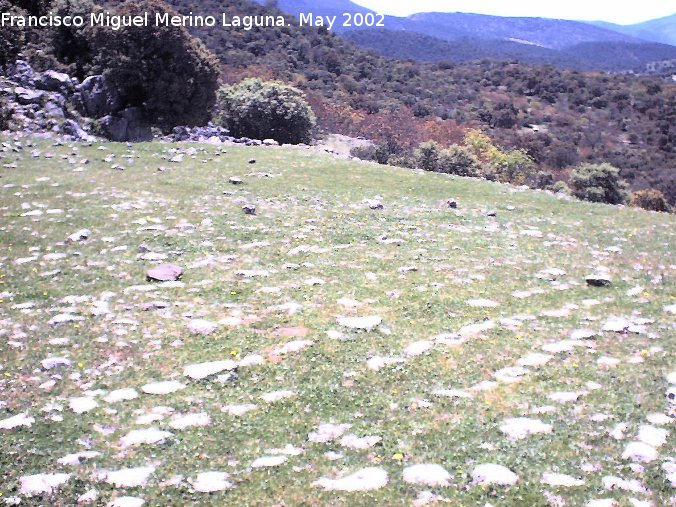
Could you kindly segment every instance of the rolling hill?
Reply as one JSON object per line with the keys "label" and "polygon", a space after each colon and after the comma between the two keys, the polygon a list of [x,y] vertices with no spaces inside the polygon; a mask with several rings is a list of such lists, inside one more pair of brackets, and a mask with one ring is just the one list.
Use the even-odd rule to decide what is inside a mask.
{"label": "rolling hill", "polygon": [[676,14],[673,15],[632,25],[620,25],[599,21],[591,22],[591,24],[617,32],[650,41],[667,44],[676,45]]}
{"label": "rolling hill", "polygon": [[[643,72],[649,63],[676,58],[676,47],[669,46],[673,30],[674,16],[629,27],[599,23],[593,24],[567,20],[525,17],[504,17],[465,13],[429,12],[404,17],[386,16],[384,28],[357,29],[344,27],[339,24],[333,29],[362,47],[374,50],[389,58],[436,62],[445,61],[458,63],[486,59],[505,61],[517,61],[530,64],[552,64],[560,67],[586,70]],[[307,0],[279,0],[275,3],[279,9],[295,16],[309,12],[324,16],[340,16],[344,12],[370,12],[348,0],[334,0],[318,3]],[[261,4],[271,5],[264,0],[256,0]]]}

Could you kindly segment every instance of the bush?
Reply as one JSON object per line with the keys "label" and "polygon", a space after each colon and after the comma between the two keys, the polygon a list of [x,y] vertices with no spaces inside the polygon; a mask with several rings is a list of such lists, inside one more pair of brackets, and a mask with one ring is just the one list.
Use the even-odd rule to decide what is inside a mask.
{"label": "bush", "polygon": [[560,193],[569,195],[571,194],[571,190],[569,186],[563,181],[558,181],[551,185],[548,189],[555,193]]}
{"label": "bush", "polygon": [[361,160],[368,161],[377,161],[377,147],[374,145],[362,145],[353,147],[350,151],[350,155]]}
{"label": "bush", "polygon": [[437,171],[443,173],[469,177],[477,177],[480,173],[480,164],[478,160],[468,148],[457,145],[451,145],[448,149],[444,149],[439,153],[437,161]]}
{"label": "bush", "polygon": [[630,201],[631,206],[642,208],[650,211],[665,212],[669,212],[670,208],[664,195],[661,191],[654,189],[647,189],[638,191],[632,193]]}
{"label": "bush", "polygon": [[408,168],[412,169],[416,167],[416,162],[414,158],[408,155],[402,154],[393,154],[389,156],[387,163],[392,166]]}
{"label": "bush", "polygon": [[222,87],[218,95],[219,123],[231,131],[233,136],[260,139],[272,138],[281,143],[299,144],[311,141],[313,130],[317,122],[314,113],[306,101],[303,93],[295,88],[275,82],[265,82],[259,79],[247,79],[235,85]]}
{"label": "bush", "polygon": [[9,129],[10,124],[10,120],[12,116],[12,110],[7,101],[4,97],[0,97],[0,131]]}
{"label": "bush", "polygon": [[[46,35],[46,44],[53,56],[63,67],[64,71],[81,79],[85,77],[93,70],[95,57],[97,52],[95,45],[97,35],[97,31],[104,30],[92,27],[87,24],[81,28],[62,26],[51,29]],[[52,5],[51,10],[55,16],[63,17],[80,15],[87,19],[90,14],[101,9],[90,0],[56,0]]]}
{"label": "bush", "polygon": [[583,164],[577,167],[571,174],[571,185],[574,196],[580,199],[595,202],[614,204],[620,204],[624,202],[626,197],[626,185],[621,178],[619,173],[619,169],[607,163],[600,164]]}
{"label": "bush", "polygon": [[543,171],[539,171],[532,179],[531,187],[534,188],[543,190],[551,188],[554,183],[554,177],[551,172]]}
{"label": "bush", "polygon": [[[190,36],[184,28],[162,26],[126,27],[116,31],[106,29],[96,30],[97,63],[104,69],[107,82],[118,91],[125,107],[142,107],[151,123],[165,131],[179,125],[195,126],[207,123],[216,98],[219,75],[219,63],[200,41]],[[143,0],[139,2],[129,1],[122,5],[116,13],[122,15],[134,15],[143,12],[166,12],[168,8],[165,3],[158,0]]]}
{"label": "bush", "polygon": [[428,171],[435,171],[438,169],[438,165],[441,148],[438,143],[432,141],[421,143],[414,153],[414,157],[416,162],[416,167]]}
{"label": "bush", "polygon": [[[5,69],[7,66],[15,61],[25,42],[24,30],[18,27],[4,26],[0,31],[0,69]],[[8,12],[15,15],[24,14],[20,9],[14,8],[10,2],[6,0],[0,0],[0,12]]]}

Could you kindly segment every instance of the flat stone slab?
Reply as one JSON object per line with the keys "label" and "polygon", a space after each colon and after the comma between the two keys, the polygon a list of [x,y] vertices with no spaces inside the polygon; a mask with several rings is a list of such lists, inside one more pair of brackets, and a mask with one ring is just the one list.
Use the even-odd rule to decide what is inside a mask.
{"label": "flat stone slab", "polygon": [[177,281],[183,276],[183,269],[177,265],[169,264],[163,264],[147,271],[146,276],[148,281],[166,282],[173,281]]}

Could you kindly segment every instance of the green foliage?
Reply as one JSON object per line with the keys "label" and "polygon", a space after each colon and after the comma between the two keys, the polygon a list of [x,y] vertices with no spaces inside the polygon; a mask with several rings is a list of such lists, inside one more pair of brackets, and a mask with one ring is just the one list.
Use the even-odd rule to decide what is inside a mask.
{"label": "green foliage", "polygon": [[408,168],[416,168],[416,163],[415,159],[411,156],[404,154],[392,154],[388,159],[387,164],[392,166]]}
{"label": "green foliage", "polygon": [[5,130],[9,128],[9,125],[12,114],[12,111],[10,107],[6,98],[0,96],[0,130]]}
{"label": "green foliage", "polygon": [[607,163],[600,164],[583,164],[577,167],[571,174],[571,185],[574,196],[580,199],[595,202],[614,204],[620,204],[624,202],[626,197],[626,185],[620,176],[619,169]]}
{"label": "green foliage", "polygon": [[569,196],[572,192],[569,186],[563,181],[557,181],[548,189],[552,191],[552,192],[557,193],[568,194]]}
{"label": "green foliage", "polygon": [[[52,54],[68,73],[82,79],[95,70],[99,71],[102,69],[94,69],[94,60],[98,51],[95,45],[97,37],[103,37],[102,28],[92,27],[87,23],[84,27],[78,28],[63,26],[54,28],[47,31],[47,45],[50,49]],[[101,9],[90,0],[56,0],[52,5],[51,11],[57,16],[63,17],[68,16],[83,16],[86,20],[91,14]]]}
{"label": "green foliage", "polygon": [[545,171],[539,171],[534,175],[532,185],[533,188],[542,189],[540,190],[548,189],[552,187],[554,183],[554,177],[551,172]]}
{"label": "green foliage", "polygon": [[510,151],[506,151],[496,146],[487,135],[477,130],[471,130],[466,135],[465,142],[471,151],[480,161],[489,166],[488,171],[484,171],[485,175],[490,175],[490,179],[496,179],[500,181],[515,184],[524,184],[528,179],[532,177],[535,164],[532,158],[522,149],[515,149]]}
{"label": "green foliage", "polygon": [[[148,27],[125,27],[118,31],[103,29],[96,32],[97,63],[104,69],[107,80],[119,93],[125,105],[143,107],[149,119],[157,126],[166,130],[178,125],[192,126],[206,124],[216,99],[219,76],[219,66],[216,59],[199,40],[192,37],[182,28],[152,25]],[[126,2],[116,12],[121,15],[135,15],[145,12],[167,12],[166,4],[158,0],[144,0],[139,2]]]}
{"label": "green foliage", "polygon": [[433,141],[421,143],[414,153],[414,157],[418,168],[428,171],[437,171],[438,169],[439,157],[442,150],[440,145]]}
{"label": "green foliage", "polygon": [[663,193],[661,191],[653,189],[646,189],[631,193],[630,205],[635,207],[639,207],[646,210],[662,212],[669,212],[670,208]]}
{"label": "green foliage", "polygon": [[377,161],[377,146],[369,144],[371,145],[354,146],[350,151],[351,156],[366,161]]}
{"label": "green foliage", "polygon": [[439,154],[437,162],[437,171],[443,173],[469,177],[477,177],[480,173],[480,165],[479,161],[473,154],[469,148],[457,145],[451,145],[449,148],[442,150]]}
{"label": "green foliage", "polygon": [[292,87],[275,82],[266,82],[259,79],[248,79],[234,85],[222,87],[219,91],[218,98],[219,123],[230,130],[233,136],[260,139],[272,138],[281,143],[290,143],[294,144],[310,142],[316,119],[302,92]]}
{"label": "green foliage", "polygon": [[[0,31],[0,69],[3,69],[15,61],[25,42],[25,37],[24,30],[18,27],[4,26]],[[0,12],[9,12],[15,15],[23,13],[19,8],[15,7],[7,0],[0,0]]]}

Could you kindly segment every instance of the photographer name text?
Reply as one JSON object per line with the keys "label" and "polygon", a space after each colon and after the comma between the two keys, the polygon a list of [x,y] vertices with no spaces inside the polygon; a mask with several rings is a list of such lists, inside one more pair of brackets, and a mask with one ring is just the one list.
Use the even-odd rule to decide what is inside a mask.
{"label": "photographer name text", "polygon": [[330,31],[339,28],[365,28],[385,26],[385,15],[370,13],[347,13],[331,16],[321,16],[310,13],[300,13],[297,20],[283,16],[232,16],[225,13],[218,15],[196,15],[192,13],[185,15],[179,15],[160,12],[155,13],[147,12],[136,15],[119,15],[106,12],[98,12],[84,15],[61,16],[52,14],[41,16],[24,16],[6,12],[0,14],[0,27],[38,28],[56,28],[65,27],[74,28],[95,27],[108,28],[115,31],[130,27],[157,27],[212,28],[218,26],[225,28],[249,31],[259,28],[270,28],[290,26],[294,24],[303,27],[325,28]]}

